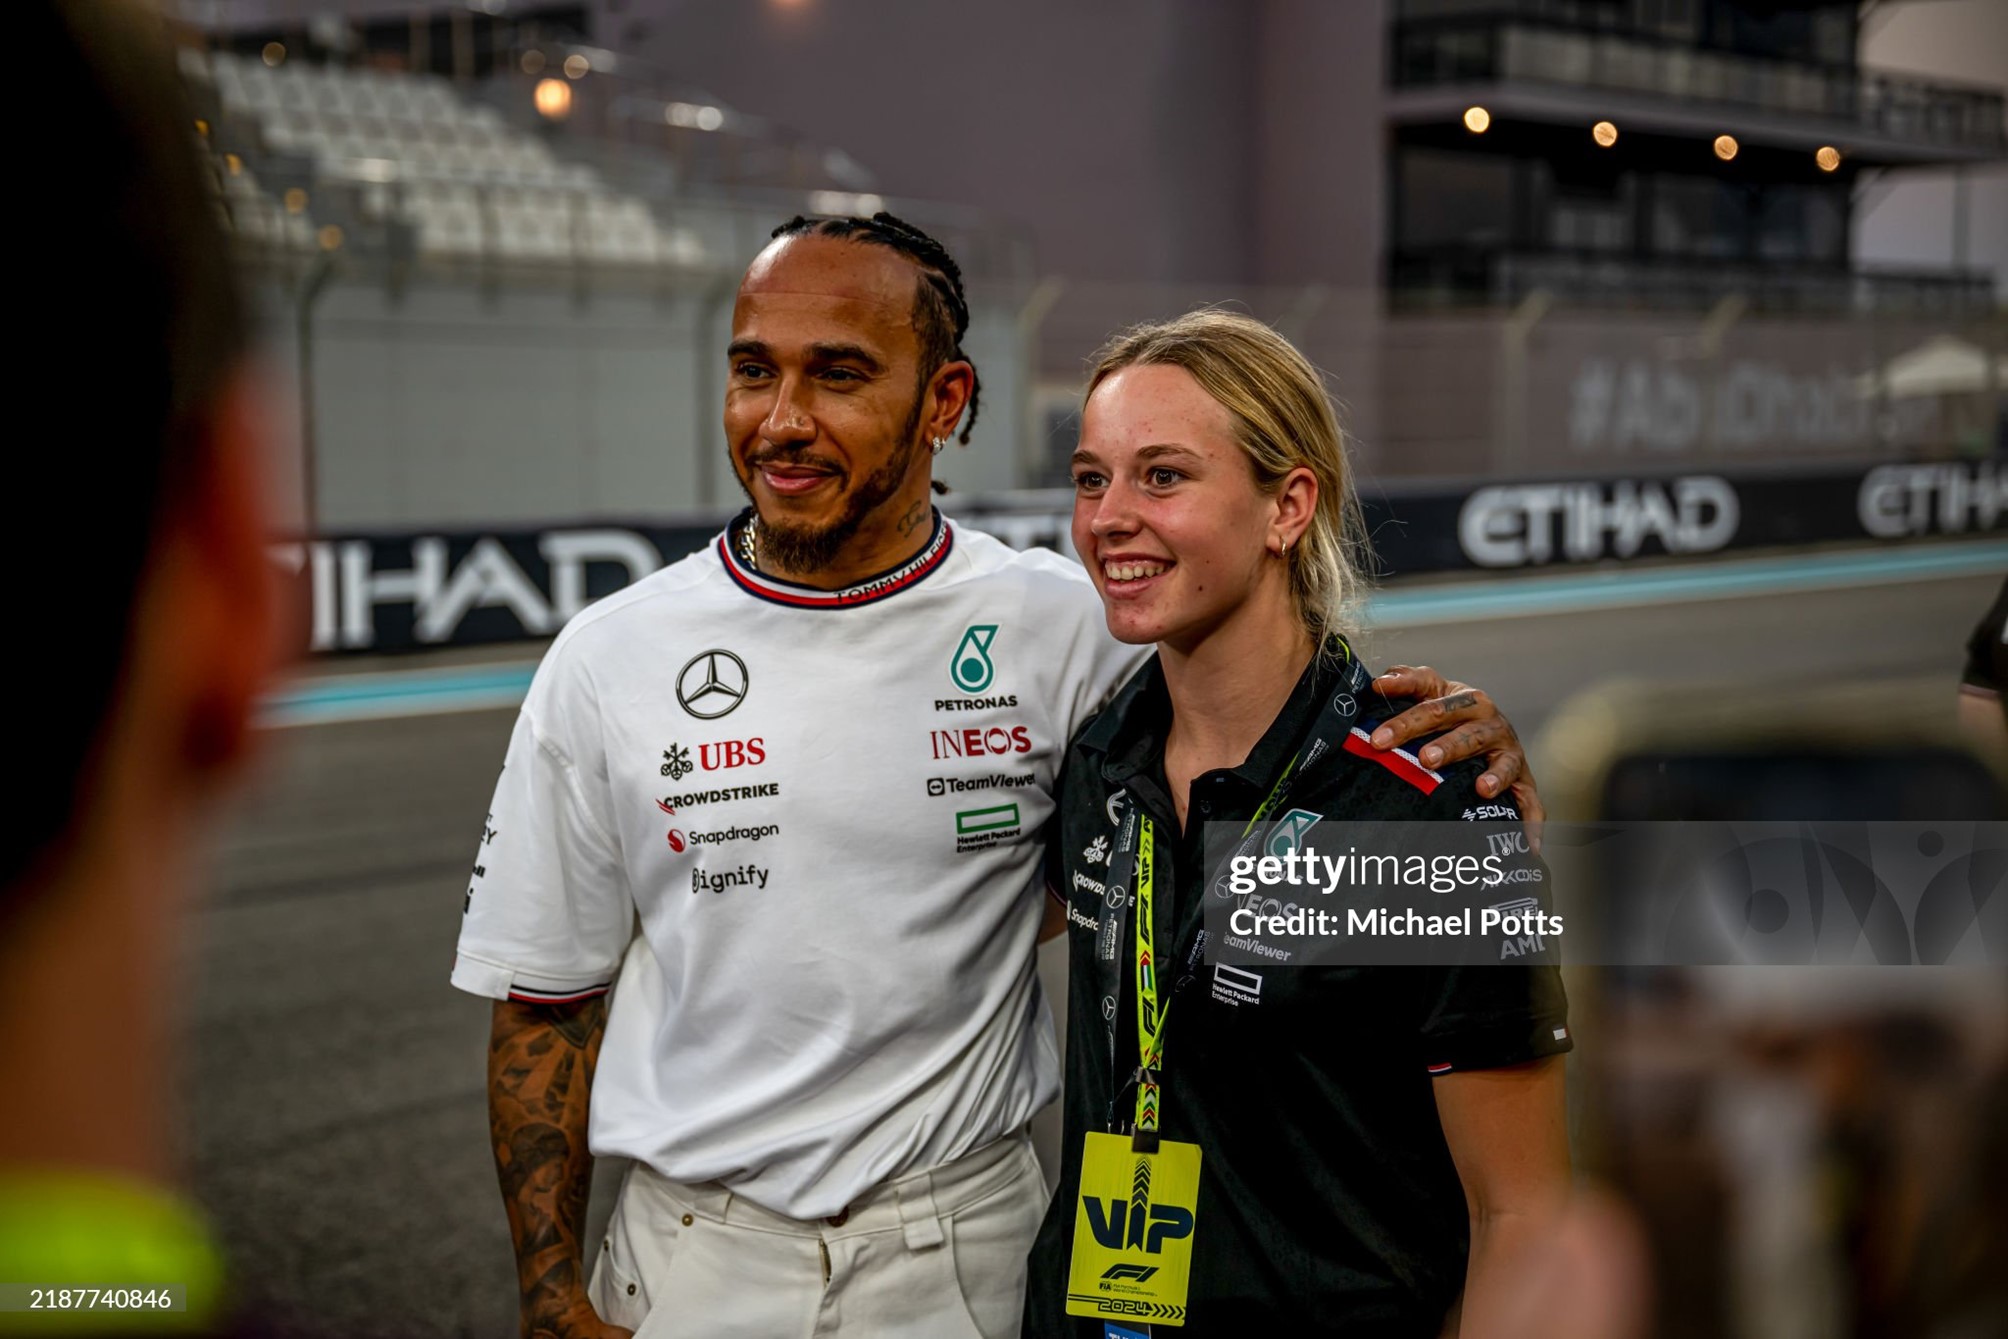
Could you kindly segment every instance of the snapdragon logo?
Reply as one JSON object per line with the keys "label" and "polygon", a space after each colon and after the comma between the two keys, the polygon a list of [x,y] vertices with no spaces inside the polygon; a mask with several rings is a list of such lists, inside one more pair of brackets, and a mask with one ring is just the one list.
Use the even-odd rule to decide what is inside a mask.
{"label": "snapdragon logo", "polygon": [[752,826],[735,826],[725,829],[707,832],[692,831],[688,835],[689,842],[700,845],[713,845],[738,841],[756,842],[779,833],[780,827],[775,824]]}

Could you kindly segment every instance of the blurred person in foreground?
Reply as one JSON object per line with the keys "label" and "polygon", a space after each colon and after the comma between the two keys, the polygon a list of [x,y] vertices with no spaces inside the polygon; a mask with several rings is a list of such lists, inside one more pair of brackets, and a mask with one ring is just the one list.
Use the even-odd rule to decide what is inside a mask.
{"label": "blurred person in foreground", "polygon": [[1989,610],[1975,627],[1967,645],[1967,658],[1959,690],[1958,709],[1961,729],[1976,748],[1999,763],[2008,763],[2008,682],[2008,579],[2004,579],[2002,588]]}
{"label": "blurred person in foreground", "polygon": [[104,1318],[120,1332],[201,1330],[219,1319],[221,1260],[196,1210],[177,1189],[170,1132],[176,956],[206,820],[248,753],[252,713],[279,656],[279,593],[263,551],[268,538],[245,320],[185,105],[154,14],[112,0],[33,0],[8,11],[20,49],[29,52],[30,102],[53,113],[39,132],[32,254],[11,291],[30,336],[13,356],[23,402],[49,415],[31,436],[17,440],[35,477],[32,496],[16,491],[9,521],[18,550],[48,564],[17,583],[11,597],[18,626],[36,639],[15,649],[15,757],[26,765],[0,845],[0,1333],[92,1330],[93,1316],[10,1309],[31,1304],[17,1286],[182,1287],[189,1310]]}
{"label": "blurred person in foreground", "polygon": [[[1543,890],[1543,870],[1529,852],[1504,852],[1475,821],[1520,822],[1507,798],[1482,795],[1476,760],[1435,768],[1364,742],[1395,711],[1348,642],[1367,549],[1342,434],[1318,371],[1269,326],[1235,313],[1204,311],[1118,335],[1092,369],[1073,463],[1075,543],[1120,642],[1157,650],[1075,740],[1066,760],[1046,882],[1064,902],[1071,946],[1062,1173],[1030,1264],[1025,1332],[1040,1339],[1126,1337],[1157,1316],[1183,1335],[1427,1339],[1450,1327],[1472,1337],[1502,1335],[1518,1269],[1534,1257],[1569,1199],[1563,1054],[1574,1046],[1552,948],[1460,966],[1314,966],[1271,952],[1256,969],[1207,965],[1203,911],[1236,851],[1342,854],[1358,820],[1440,823],[1440,850],[1502,859],[1492,898]],[[1228,852],[1207,847],[1208,823],[1238,834]],[[1403,856],[1360,840],[1360,857]]]}
{"label": "blurred person in foreground", "polygon": [[[525,1336],[871,1335],[878,1339],[995,1339],[1018,1331],[1028,1248],[1048,1197],[1024,1127],[1058,1092],[1059,1065],[1033,952],[1041,931],[1040,842],[1066,741],[1134,665],[1137,652],[1110,639],[1085,572],[1050,551],[1016,552],[931,507],[932,459],[976,418],[978,375],[961,348],[970,317],[959,268],[938,241],[890,214],[787,222],[745,273],[734,308],[723,421],[729,459],[752,504],[711,544],[573,618],[543,659],[516,725],[485,831],[452,981],[495,1002],[490,1057],[491,1134],[518,1261]],[[1491,786],[1527,785],[1517,739],[1486,700],[1463,688],[1390,724],[1390,737],[1463,721],[1448,753],[1491,750]],[[633,1160],[605,1237],[581,1240],[592,1153]],[[1389,687],[1402,693],[1441,683],[1418,671]]]}

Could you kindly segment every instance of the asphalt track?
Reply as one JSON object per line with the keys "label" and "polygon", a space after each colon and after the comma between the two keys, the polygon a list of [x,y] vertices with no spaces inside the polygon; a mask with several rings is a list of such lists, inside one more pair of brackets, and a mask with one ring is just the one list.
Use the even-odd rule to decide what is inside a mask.
{"label": "asphalt track", "polygon": [[[268,760],[223,837],[191,941],[185,1009],[191,1033],[182,1106],[193,1184],[219,1226],[246,1295],[332,1335],[512,1336],[515,1285],[489,1153],[482,1092],[487,1006],[446,985],[466,877],[530,648],[515,647],[331,668],[292,686],[273,705]],[[1530,738],[1566,699],[1613,677],[1761,686],[1863,678],[1951,699],[1965,638],[2008,570],[2008,545],[1988,541],[1897,552],[1939,556],[1920,566],[1829,553],[1778,559],[1768,585],[1733,563],[1574,579],[1576,587],[1505,581],[1400,588],[1383,605],[1386,625],[1366,643],[1373,662],[1430,662],[1491,690]],[[404,690],[389,708],[316,723],[298,704],[384,691],[374,671],[484,677],[489,701],[470,701],[466,684],[426,706]]]}

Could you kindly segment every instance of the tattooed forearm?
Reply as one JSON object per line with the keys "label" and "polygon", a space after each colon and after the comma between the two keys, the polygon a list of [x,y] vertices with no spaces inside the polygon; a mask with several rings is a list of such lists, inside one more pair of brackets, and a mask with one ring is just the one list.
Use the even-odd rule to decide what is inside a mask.
{"label": "tattooed forearm", "polygon": [[601,998],[574,1004],[545,1006],[500,1001],[494,1009],[488,1069],[491,1139],[517,1259],[524,1335],[556,1332],[559,1314],[575,1307],[583,1297],[585,1282],[581,1237],[592,1165],[586,1139],[590,1083],[604,1031],[606,1004]]}

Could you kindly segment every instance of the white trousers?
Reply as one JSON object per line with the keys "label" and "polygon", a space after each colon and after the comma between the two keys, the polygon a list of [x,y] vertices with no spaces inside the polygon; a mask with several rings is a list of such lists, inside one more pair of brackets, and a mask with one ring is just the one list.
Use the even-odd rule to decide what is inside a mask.
{"label": "white trousers", "polygon": [[637,1339],[821,1339],[836,1335],[891,1339],[1012,1339],[1019,1334],[1028,1254],[1046,1208],[1047,1192],[1030,1139],[1021,1131],[940,1168],[898,1179],[874,1190],[833,1219],[800,1222],[755,1206],[717,1184],[678,1185],[637,1163],[628,1173],[593,1271],[589,1295],[603,1320],[636,1330]]}

